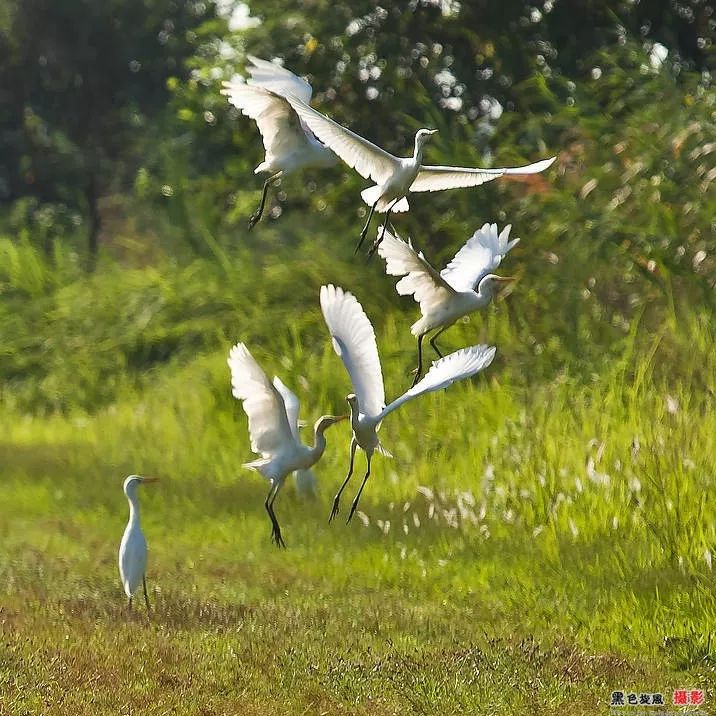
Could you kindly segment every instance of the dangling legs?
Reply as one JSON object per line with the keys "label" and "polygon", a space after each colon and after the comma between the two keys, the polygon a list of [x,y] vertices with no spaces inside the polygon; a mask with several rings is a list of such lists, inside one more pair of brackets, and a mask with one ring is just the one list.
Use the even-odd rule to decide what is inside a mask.
{"label": "dangling legs", "polygon": [[425,334],[421,334],[418,338],[418,365],[414,372],[415,372],[415,376],[412,385],[411,383],[411,388],[415,386],[420,378],[422,371],[422,341]]}
{"label": "dangling legs", "polygon": [[382,241],[391,213],[391,211],[395,204],[397,203],[398,199],[395,199],[389,206],[386,212],[386,215],[382,225],[382,229],[379,236],[377,237],[368,253],[368,259],[370,259],[375,252]]}
{"label": "dangling legs", "polygon": [[272,523],[272,541],[279,547],[285,547],[285,544],[282,538],[279,524],[273,509],[273,503],[280,488],[280,483],[278,481],[273,482],[266,499],[265,504],[265,508],[269,516]]}
{"label": "dangling legs", "polygon": [[256,212],[249,217],[248,225],[249,232],[261,218],[263,213],[267,196],[269,186],[276,181],[281,178],[283,172],[279,171],[267,179],[264,183],[261,201],[259,207]]}
{"label": "dangling legs", "polygon": [[128,611],[132,612],[132,607],[133,601],[131,595],[128,599]]}
{"label": "dangling legs", "polygon": [[146,607],[148,612],[150,609],[150,605],[148,595],[146,581],[146,579],[143,575],[143,589]]}
{"label": "dangling legs", "polygon": [[350,522],[355,512],[357,507],[363,490],[370,474],[371,461],[372,457],[372,452],[370,453],[366,453],[367,459],[367,470],[360,488],[357,494],[352,503],[350,512],[346,523]]}
{"label": "dangling legs", "polygon": [[430,343],[434,350],[440,358],[444,357],[437,345],[436,342],[437,337],[445,331],[448,326],[444,326],[435,333],[430,339]]}
{"label": "dangling legs", "polygon": [[361,246],[364,241],[368,231],[370,223],[376,207],[379,200],[375,200],[377,201],[372,205],[366,222],[361,232],[358,243],[354,251],[354,255],[357,253]]}
{"label": "dangling legs", "polygon": [[348,474],[334,498],[332,509],[329,519],[329,523],[334,519],[339,510],[339,503],[341,495],[348,483],[352,475],[354,462],[355,453],[357,448],[357,443],[354,437],[352,437],[350,447],[350,458]]}

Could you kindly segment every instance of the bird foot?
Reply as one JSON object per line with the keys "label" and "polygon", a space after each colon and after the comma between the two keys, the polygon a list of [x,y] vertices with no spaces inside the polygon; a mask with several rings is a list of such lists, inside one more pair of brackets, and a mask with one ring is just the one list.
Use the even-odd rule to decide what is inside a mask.
{"label": "bird foot", "polygon": [[381,233],[381,236],[375,240],[367,254],[367,261],[369,261],[372,257],[378,248],[383,238]]}
{"label": "bird foot", "polygon": [[258,212],[253,213],[248,220],[248,230],[251,231],[261,218],[262,214]]}
{"label": "bird foot", "polygon": [[332,509],[329,518],[329,524],[334,520],[339,511],[339,502],[337,498],[335,498],[333,504]]}
{"label": "bird foot", "polygon": [[346,525],[350,523],[357,508],[357,502],[354,502],[351,507],[351,508],[350,512],[346,521]]}
{"label": "bird foot", "polygon": [[272,540],[278,548],[285,548],[286,546],[281,534],[280,528],[274,528],[272,532]]}

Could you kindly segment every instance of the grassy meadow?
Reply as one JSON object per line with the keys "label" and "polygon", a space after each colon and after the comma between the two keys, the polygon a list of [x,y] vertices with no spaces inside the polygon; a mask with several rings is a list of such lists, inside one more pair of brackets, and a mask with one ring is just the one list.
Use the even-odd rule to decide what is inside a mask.
{"label": "grassy meadow", "polygon": [[[263,505],[268,485],[240,465],[251,458],[244,413],[231,395],[226,357],[232,341],[244,340],[270,375],[277,374],[300,395],[303,419],[346,410],[347,376],[328,342],[317,305],[319,284],[329,279],[355,292],[376,324],[388,398],[408,387],[415,348],[408,330],[416,306],[397,298],[379,263],[355,265],[347,237],[325,237],[296,249],[263,230],[272,254],[258,263],[244,235],[231,252],[218,249],[213,261],[107,264],[84,277],[68,257],[54,257],[64,272],[50,272],[31,247],[4,244],[2,324],[6,374],[0,407],[2,484],[0,572],[0,714],[9,714],[586,714],[607,713],[612,690],[663,692],[682,686],[707,689],[706,713],[714,713],[716,606],[712,556],[715,544],[716,360],[710,316],[674,302],[648,303],[608,342],[597,319],[561,335],[538,323],[522,295],[529,291],[529,276],[522,276],[509,297],[443,336],[445,349],[488,340],[499,346],[495,363],[477,378],[409,404],[386,420],[380,436],[395,458],[376,457],[359,513],[351,524],[327,523],[330,501],[347,468],[349,427],[344,423],[328,431],[328,450],[316,469],[320,488],[316,501],[301,500],[289,482],[275,504],[288,549],[275,549]],[[128,515],[121,480],[133,471],[162,478],[142,491],[143,526],[150,548],[148,576],[152,609],[128,612],[117,574],[116,551]],[[344,516],[365,467],[362,453],[340,514]],[[552,294],[538,310],[559,311],[559,294]]]}

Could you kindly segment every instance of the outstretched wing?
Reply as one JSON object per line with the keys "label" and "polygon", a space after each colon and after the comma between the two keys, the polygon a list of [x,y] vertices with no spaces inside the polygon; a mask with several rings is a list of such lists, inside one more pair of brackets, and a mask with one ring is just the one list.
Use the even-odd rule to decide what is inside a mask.
{"label": "outstretched wing", "polygon": [[300,408],[300,402],[297,396],[281,381],[279,377],[274,376],[273,385],[279,392],[283,400],[287,418],[292,435],[297,442],[299,441],[298,421]]}
{"label": "outstretched wing", "polygon": [[260,86],[282,97],[293,95],[299,98],[307,104],[311,102],[312,88],[310,84],[287,69],[275,63],[260,59],[250,55],[248,59],[252,64],[246,68],[250,75],[249,84]]}
{"label": "outstretched wing", "polygon": [[434,362],[425,376],[413,387],[385,408],[380,415],[380,420],[404,403],[420,395],[446,388],[455,382],[472,376],[489,366],[495,355],[496,347],[481,344],[459,350]]}
{"label": "outstretched wing", "polygon": [[386,262],[386,274],[394,276],[404,276],[396,285],[396,290],[401,295],[412,295],[419,304],[422,315],[427,314],[452,297],[456,291],[432,266],[424,257],[422,253],[416,252],[410,243],[405,241],[385,230],[382,234],[382,240],[378,247],[378,253]]}
{"label": "outstretched wing", "polygon": [[486,169],[482,168],[471,168],[421,165],[417,176],[410,188],[411,192],[437,191],[456,188],[477,186],[493,180],[504,175],[532,174],[541,172],[548,168],[554,161],[555,157],[520,167]]}
{"label": "outstretched wing", "polygon": [[383,184],[396,170],[400,164],[399,159],[310,107],[298,97],[288,95],[287,100],[316,137],[342,159],[349,167],[354,168],[362,177],[371,179],[377,184]]}
{"label": "outstretched wing", "polygon": [[232,392],[235,397],[243,402],[243,407],[248,417],[252,451],[260,454],[265,458],[271,458],[287,447],[296,443],[287,417],[286,407],[280,393],[270,381],[243,343],[237,343],[231,350],[227,361],[231,372]]}
{"label": "outstretched wing", "polygon": [[255,120],[262,137],[265,151],[267,157],[277,157],[288,156],[306,147],[308,139],[295,114],[286,100],[261,86],[235,81],[223,83],[222,94],[226,95],[230,103],[241,110],[243,114]]}
{"label": "outstretched wing", "polygon": [[512,225],[508,225],[498,234],[497,225],[485,223],[482,227],[475,232],[444,269],[440,273],[441,277],[458,292],[473,290],[483,277],[497,268],[506,254],[520,241],[519,237],[509,242],[509,235]]}
{"label": "outstretched wing", "polygon": [[374,330],[361,305],[353,295],[329,284],[320,287],[320,305],[327,326],[331,335],[334,349],[342,360],[350,377],[361,411],[368,416],[377,416],[384,407],[385,401],[383,379]]}

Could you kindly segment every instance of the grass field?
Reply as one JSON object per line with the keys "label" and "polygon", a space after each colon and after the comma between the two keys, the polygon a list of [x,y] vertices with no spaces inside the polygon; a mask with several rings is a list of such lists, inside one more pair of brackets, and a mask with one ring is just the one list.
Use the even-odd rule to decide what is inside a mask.
{"label": "grass field", "polygon": [[[706,713],[714,713],[716,606],[714,591],[716,413],[713,409],[716,367],[709,329],[668,325],[680,340],[648,340],[586,381],[562,371],[550,381],[525,382],[504,350],[484,376],[410,404],[387,420],[381,435],[395,459],[376,458],[357,520],[327,525],[330,500],[346,469],[349,430],[345,423],[330,430],[325,458],[317,468],[321,488],[316,502],[302,502],[289,484],[276,503],[288,550],[273,548],[263,502],[267,488],[259,476],[240,468],[250,455],[243,412],[230,395],[225,347],[180,365],[169,365],[93,414],[80,409],[34,418],[4,401],[0,461],[3,467],[0,569],[0,714],[605,714],[612,690],[664,692],[683,686],[707,689]],[[277,372],[303,398],[303,418],[345,409],[346,375],[328,344],[310,351],[296,338],[280,339],[281,359],[267,341],[251,347],[268,372]],[[117,575],[116,550],[128,513],[120,483],[131,472],[160,476],[161,482],[142,491],[143,523],[150,547],[148,577],[153,610],[128,613]],[[385,318],[380,334],[389,396],[404,388],[413,350],[401,319]],[[659,366],[679,360],[683,369],[671,377]],[[455,345],[475,331],[456,327]]]}

